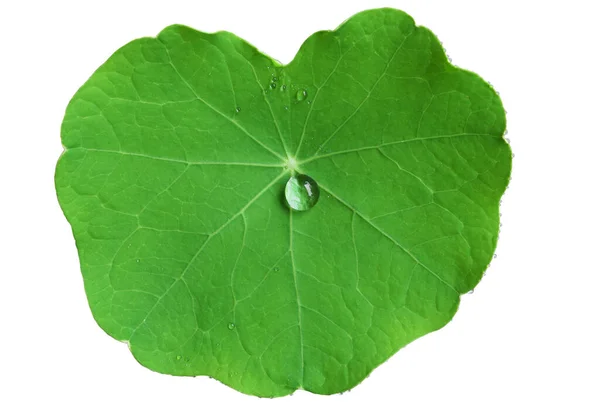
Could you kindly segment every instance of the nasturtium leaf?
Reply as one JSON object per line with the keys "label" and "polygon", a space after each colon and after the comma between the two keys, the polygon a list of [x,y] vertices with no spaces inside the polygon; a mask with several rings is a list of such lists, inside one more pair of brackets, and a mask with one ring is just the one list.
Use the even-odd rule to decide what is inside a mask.
{"label": "nasturtium leaf", "polygon": [[[436,36],[399,10],[381,9],[358,13],[334,31],[317,32],[307,39],[292,62],[284,66],[229,32],[203,33],[184,26],[169,26],[155,38],[141,38],[126,45],[109,58],[78,91],[67,108],[61,132],[65,149],[56,169],[57,195],[76,239],[87,296],[94,318],[109,335],[128,344],[137,361],[154,371],[175,375],[209,375],[242,392],[260,396],[282,396],[299,389],[328,394],[349,390],[406,344],[450,322],[462,294],[475,288],[494,253],[499,229],[499,200],[507,185],[511,167],[511,151],[503,136],[506,116],[499,98],[490,85],[473,73],[451,66]],[[290,209],[284,190],[289,179],[298,174],[312,178],[321,192],[317,203],[303,212]]]}

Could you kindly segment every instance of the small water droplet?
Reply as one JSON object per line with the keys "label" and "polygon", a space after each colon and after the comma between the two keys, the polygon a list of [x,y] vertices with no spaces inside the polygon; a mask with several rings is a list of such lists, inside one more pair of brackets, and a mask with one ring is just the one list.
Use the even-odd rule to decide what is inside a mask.
{"label": "small water droplet", "polygon": [[515,153],[513,151],[512,156],[513,159],[515,157]]}
{"label": "small water droplet", "polygon": [[277,87],[276,82],[275,84],[274,82],[270,84],[271,89],[275,89]]}
{"label": "small water droplet", "polygon": [[311,100],[308,100],[307,103],[308,104],[310,105],[311,104]]}
{"label": "small water droplet", "polygon": [[510,139],[508,138],[505,139],[507,143],[510,143]]}
{"label": "small water droplet", "polygon": [[239,107],[236,107],[235,111],[238,113],[241,111],[241,107],[237,106]]}
{"label": "small water droplet", "polygon": [[286,111],[290,109],[289,108],[288,106],[284,106],[284,108]]}
{"label": "small water droplet", "polygon": [[176,357],[176,361],[177,359],[178,361],[182,359],[182,356],[181,355],[177,355]]}
{"label": "small water droplet", "polygon": [[473,289],[469,291],[468,294],[473,294],[474,293],[474,289]]}
{"label": "small water droplet", "polygon": [[448,55],[448,60],[451,64],[452,62],[452,57],[451,59]]}
{"label": "small water droplet", "polygon": [[283,84],[280,88],[280,92],[281,90],[282,92],[286,90],[287,89],[287,85]]}
{"label": "small water droplet", "polygon": [[494,253],[493,258],[497,258],[497,254],[495,254]]}
{"label": "small water droplet", "polygon": [[308,95],[306,90],[299,90],[296,94],[296,98],[298,101],[302,101],[306,99],[307,95]]}
{"label": "small water droplet", "polygon": [[279,270],[279,267],[275,267],[273,270],[276,272],[280,271]]}
{"label": "small water droplet", "polygon": [[310,210],[318,201],[320,192],[317,183],[309,176],[300,174],[291,177],[288,181],[285,188],[285,195],[287,203],[293,210],[302,211]]}
{"label": "small water droplet", "polygon": [[273,76],[272,79],[273,82],[277,82],[278,80],[279,79],[275,76]]}
{"label": "small water droplet", "polygon": [[136,259],[136,262],[139,263],[140,261],[140,259]]}
{"label": "small water droplet", "polygon": [[231,322],[228,325],[228,329],[231,330],[233,330],[235,328],[235,324]]}

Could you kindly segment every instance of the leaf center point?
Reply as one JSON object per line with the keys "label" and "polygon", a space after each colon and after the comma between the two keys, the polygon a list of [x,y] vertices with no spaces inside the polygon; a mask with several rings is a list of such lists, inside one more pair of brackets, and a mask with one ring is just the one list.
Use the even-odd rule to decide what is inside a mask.
{"label": "leaf center point", "polygon": [[288,158],[285,164],[285,168],[286,168],[292,171],[295,171],[298,166],[298,164],[297,160],[293,157],[288,157]]}

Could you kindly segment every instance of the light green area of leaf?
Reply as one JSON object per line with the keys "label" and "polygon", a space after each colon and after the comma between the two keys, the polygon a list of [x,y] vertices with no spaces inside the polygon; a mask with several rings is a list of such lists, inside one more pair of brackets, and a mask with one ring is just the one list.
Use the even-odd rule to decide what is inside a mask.
{"label": "light green area of leaf", "polygon": [[[446,325],[457,310],[460,295],[474,288],[491,259],[498,237],[499,201],[509,179],[512,152],[503,138],[505,114],[496,92],[478,76],[450,65],[436,37],[401,11],[382,8],[357,14],[336,30],[315,33],[302,46],[294,60],[284,67],[230,32],[207,34],[181,26],[169,26],[155,38],[138,39],[124,46],[96,71],[69,103],[62,127],[64,151],[56,170],[58,199],[74,231],[90,306],[99,325],[116,340],[127,341],[136,360],[152,370],[173,375],[209,375],[242,392],[262,396],[281,396],[299,389],[328,394],[349,390],[408,342]],[[320,186],[320,200],[306,212],[291,212],[284,199],[284,187],[292,172],[310,175]]]}

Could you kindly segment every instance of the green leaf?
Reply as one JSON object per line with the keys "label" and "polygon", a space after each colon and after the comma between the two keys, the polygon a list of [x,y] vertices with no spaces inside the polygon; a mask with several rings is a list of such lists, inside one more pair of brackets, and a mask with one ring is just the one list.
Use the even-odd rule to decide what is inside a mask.
{"label": "green leaf", "polygon": [[[151,370],[174,375],[209,375],[244,393],[262,396],[281,396],[299,389],[328,394],[349,390],[403,346],[449,322],[458,307],[460,295],[474,288],[491,260],[498,236],[500,198],[507,185],[511,166],[511,151],[504,139],[505,113],[496,92],[478,76],[450,65],[436,36],[399,10],[381,9],[359,13],[334,31],[317,32],[308,39],[290,64],[283,66],[230,32],[207,34],[182,26],[169,26],[155,38],[139,38],[120,49],[95,72],[69,103],[62,127],[63,154],[55,171],[58,197],[76,239],[87,296],[95,320],[113,338],[127,342],[136,359]],[[309,175],[320,188],[319,202],[307,211],[291,211],[284,198],[285,184],[295,174]],[[306,196],[297,186],[294,193]]]}

